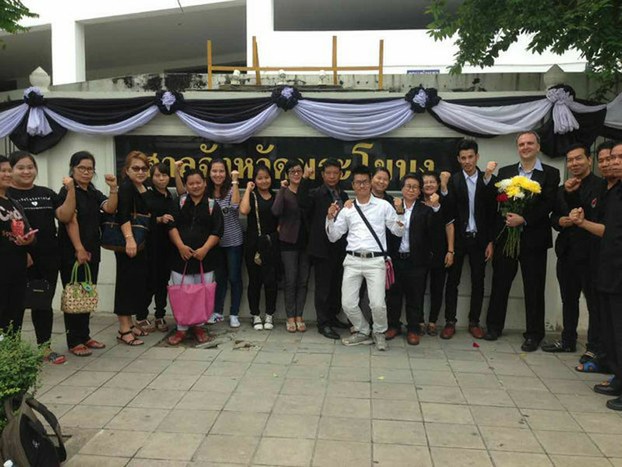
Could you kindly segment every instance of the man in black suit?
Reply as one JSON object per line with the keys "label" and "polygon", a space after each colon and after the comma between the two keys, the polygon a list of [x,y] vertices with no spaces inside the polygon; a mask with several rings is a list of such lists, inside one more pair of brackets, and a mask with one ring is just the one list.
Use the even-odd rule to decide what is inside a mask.
{"label": "man in black suit", "polygon": [[[516,140],[518,152],[520,159],[519,163],[503,167],[499,171],[498,178],[501,180],[521,175],[541,184],[541,193],[535,196],[526,207],[522,215],[510,212],[504,217],[499,214],[497,228],[500,235],[495,246],[496,253],[493,259],[493,269],[492,290],[488,310],[486,340],[496,340],[502,333],[505,322],[509,293],[520,263],[524,287],[524,294],[526,317],[526,331],[521,349],[526,352],[536,351],[545,334],[544,322],[545,314],[545,293],[547,250],[552,247],[552,235],[550,223],[550,217],[560,180],[560,174],[556,168],[543,164],[538,157],[540,150],[539,136],[533,130],[519,134]],[[522,228],[520,236],[520,252],[518,258],[511,258],[502,252],[508,235],[502,231],[504,225],[513,228]]]}
{"label": "man in black suit", "polygon": [[461,277],[464,260],[468,254],[471,277],[471,293],[469,319],[469,331],[473,337],[480,339],[485,335],[480,325],[480,318],[484,293],[484,282],[486,263],[493,257],[494,226],[496,211],[496,193],[493,174],[497,163],[492,161],[487,164],[485,173],[476,166],[479,159],[478,146],[474,140],[464,139],[459,143],[457,159],[463,170],[453,174],[448,185],[448,195],[447,200],[453,211],[455,234],[455,242],[454,265],[449,269],[445,295],[445,310],[446,326],[442,333],[454,334],[457,312],[458,288]]}
{"label": "man in black suit", "polygon": [[305,167],[303,178],[298,189],[298,202],[300,206],[306,213],[310,222],[308,249],[314,268],[315,280],[315,305],[318,331],[327,338],[340,339],[340,335],[333,328],[348,328],[349,326],[339,321],[337,316],[341,310],[341,287],[343,271],[343,263],[346,253],[346,241],[345,236],[334,244],[329,241],[325,228],[326,214],[330,205],[336,201],[342,207],[348,196],[339,186],[342,171],[340,161],[329,157],[320,168],[323,181],[322,185],[316,188],[311,188],[312,183],[310,179],[314,172],[309,166]]}
{"label": "man in black suit", "polygon": [[432,257],[432,235],[435,230],[434,222],[443,222],[439,215],[440,206],[438,193],[433,194],[430,199],[433,207],[426,205],[421,199],[421,192],[422,180],[420,174],[406,174],[401,181],[403,199],[395,198],[394,203],[399,214],[404,213],[404,233],[402,237],[390,236],[388,240],[388,251],[393,261],[395,274],[395,282],[387,292],[387,310],[388,328],[385,334],[387,339],[392,339],[401,333],[401,319],[403,299],[405,298],[407,326],[407,342],[411,345],[419,344],[419,326],[423,319],[423,310],[427,271]]}
{"label": "man in black suit", "polygon": [[542,350],[548,352],[576,352],[577,328],[579,316],[579,300],[582,290],[586,300],[589,316],[587,351],[594,355],[600,354],[599,334],[599,315],[597,297],[594,289],[590,267],[590,245],[592,234],[574,225],[569,216],[571,209],[581,207],[590,221],[595,219],[593,212],[605,188],[603,180],[591,172],[592,160],[588,149],[580,142],[569,147],[566,152],[566,162],[570,177],[558,190],[551,221],[552,227],[559,232],[555,245],[557,257],[557,274],[562,300],[563,328],[561,340],[541,346]]}

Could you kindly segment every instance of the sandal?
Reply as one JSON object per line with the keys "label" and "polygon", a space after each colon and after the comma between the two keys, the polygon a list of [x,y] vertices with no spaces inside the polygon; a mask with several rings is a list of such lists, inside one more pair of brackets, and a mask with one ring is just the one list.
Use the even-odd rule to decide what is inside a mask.
{"label": "sandal", "polygon": [[66,362],[66,357],[63,355],[55,352],[50,349],[49,349],[45,352],[44,357],[44,361],[46,361],[53,364],[62,364]]}
{"label": "sandal", "polygon": [[92,355],[92,351],[87,347],[83,344],[79,344],[69,349],[70,352],[74,355],[80,357],[84,357]]}
{"label": "sandal", "polygon": [[135,325],[132,325],[130,328],[130,332],[131,332],[137,337],[143,337],[148,336],[148,333],[143,329],[142,328]]}
{"label": "sandal", "polygon": [[575,371],[583,373],[602,373],[607,374],[611,371],[605,366],[600,364],[595,360],[591,360],[584,363],[582,363],[575,367]]}
{"label": "sandal", "polygon": [[426,327],[425,323],[421,323],[418,325],[418,329],[416,333],[420,336],[424,336],[426,333]]}
{"label": "sandal", "polygon": [[596,358],[596,354],[591,351],[587,351],[580,357],[579,362],[579,363],[584,364],[589,361],[593,360]]}
{"label": "sandal", "polygon": [[107,346],[105,344],[100,342],[93,339],[89,339],[85,344],[88,348],[93,349],[103,349]]}
{"label": "sandal", "polygon": [[[129,346],[137,346],[145,344],[142,340],[138,339],[130,327],[130,331],[124,332],[119,331],[117,338],[116,336],[117,341]],[[125,336],[131,336],[131,339],[128,340]]]}
{"label": "sandal", "polygon": [[297,331],[300,332],[305,332],[307,328],[306,329],[306,325],[304,321],[296,321],[295,323]]}
{"label": "sandal", "polygon": [[149,333],[154,331],[155,327],[153,323],[151,323],[149,319],[145,319],[143,320],[137,321],[134,326],[142,331],[144,336],[148,335]]}
{"label": "sandal", "polygon": [[429,323],[427,326],[426,331],[427,335],[432,336],[437,336],[438,332],[437,331],[437,327],[435,323]]}
{"label": "sandal", "polygon": [[168,325],[163,317],[155,320],[155,326],[158,331],[163,332],[167,332],[169,329]]}
{"label": "sandal", "polygon": [[171,345],[175,346],[179,344],[186,338],[187,332],[188,331],[185,331],[177,330],[174,334],[168,337],[167,342],[170,346]]}
{"label": "sandal", "polygon": [[296,332],[297,327],[297,323],[293,321],[289,321],[289,319],[286,323],[286,328],[287,332],[294,333]]}

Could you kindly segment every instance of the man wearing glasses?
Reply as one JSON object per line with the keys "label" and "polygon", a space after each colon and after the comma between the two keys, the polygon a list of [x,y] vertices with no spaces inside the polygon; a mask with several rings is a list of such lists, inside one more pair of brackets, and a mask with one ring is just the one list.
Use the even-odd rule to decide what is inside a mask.
{"label": "man wearing glasses", "polygon": [[[329,206],[325,223],[328,239],[334,243],[347,234],[346,257],[343,264],[344,268],[341,293],[341,302],[343,310],[353,325],[356,332],[347,338],[342,339],[342,343],[347,346],[376,343],[377,350],[387,350],[386,342],[384,333],[387,329],[387,317],[385,299],[386,277],[385,259],[387,255],[386,228],[399,238],[404,234],[403,209],[400,202],[398,212],[386,201],[371,196],[371,173],[368,167],[360,166],[352,170],[353,178],[352,183],[356,198],[352,206],[342,210],[336,201]],[[373,341],[370,335],[371,331],[369,322],[365,318],[359,306],[360,290],[363,279],[366,280],[373,323]]]}

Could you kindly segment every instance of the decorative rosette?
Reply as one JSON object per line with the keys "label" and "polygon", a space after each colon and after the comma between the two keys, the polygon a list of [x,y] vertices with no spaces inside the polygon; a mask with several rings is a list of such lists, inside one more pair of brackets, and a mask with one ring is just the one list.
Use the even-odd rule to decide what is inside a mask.
{"label": "decorative rosette", "polygon": [[271,98],[273,103],[274,103],[280,108],[286,111],[292,109],[297,105],[298,101],[302,96],[299,91],[295,88],[290,86],[282,86],[273,90]]}
{"label": "decorative rosette", "polygon": [[572,87],[562,84],[550,87],[546,93],[546,99],[553,104],[552,114],[554,125],[554,132],[557,134],[565,134],[579,129],[579,124],[572,112],[570,107],[573,103],[576,95]]}
{"label": "decorative rosette", "polygon": [[184,99],[183,94],[175,91],[157,91],[155,99],[155,103],[158,107],[161,113],[168,115],[174,114],[177,110],[182,110],[185,103]]}
{"label": "decorative rosette", "polygon": [[45,100],[39,88],[35,87],[28,87],[24,92],[24,102],[30,107],[39,107],[45,105]]}
{"label": "decorative rosette", "polygon": [[405,100],[411,104],[411,108],[414,113],[424,113],[426,109],[432,108],[438,104],[441,99],[438,95],[436,88],[424,88],[421,85],[412,89],[405,95]]}

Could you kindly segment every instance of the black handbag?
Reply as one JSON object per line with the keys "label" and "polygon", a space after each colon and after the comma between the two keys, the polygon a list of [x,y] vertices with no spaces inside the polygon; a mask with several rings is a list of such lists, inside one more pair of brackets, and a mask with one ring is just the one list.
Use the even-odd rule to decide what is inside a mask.
{"label": "black handbag", "polygon": [[[117,221],[116,215],[106,214],[101,227],[101,238],[102,248],[117,252],[125,252],[126,243],[125,238],[120,225]],[[133,236],[137,246],[137,250],[140,251],[145,248],[148,233],[150,228],[151,218],[151,214],[143,214],[136,212],[136,204],[130,220]]]}
{"label": "black handbag", "polygon": [[27,308],[33,310],[46,310],[51,309],[55,291],[50,283],[44,279],[35,279],[27,282],[24,308]]}

